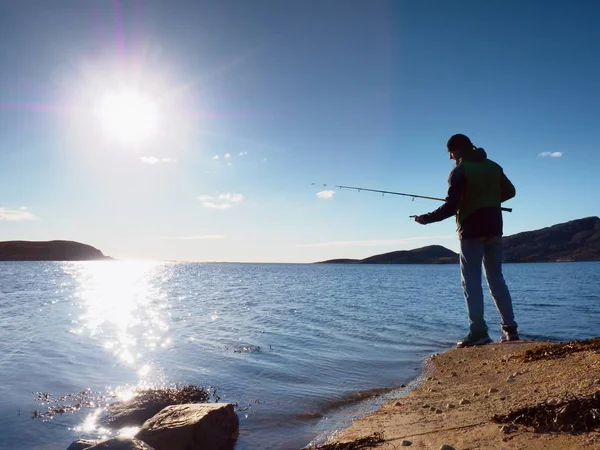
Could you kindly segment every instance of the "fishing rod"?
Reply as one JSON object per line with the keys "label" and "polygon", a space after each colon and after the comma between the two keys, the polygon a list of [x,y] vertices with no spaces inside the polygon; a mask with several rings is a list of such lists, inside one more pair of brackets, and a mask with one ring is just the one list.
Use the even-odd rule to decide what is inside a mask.
{"label": "fishing rod", "polygon": [[[383,195],[387,194],[405,196],[413,198],[419,198],[440,201],[445,202],[445,199],[441,198],[425,196],[420,195],[381,190],[371,189],[366,188],[349,186],[339,185],[333,185],[336,187],[343,189],[348,189],[357,190],[358,192],[362,191],[375,192],[380,193]],[[512,212],[512,208],[501,207],[501,211]]]}

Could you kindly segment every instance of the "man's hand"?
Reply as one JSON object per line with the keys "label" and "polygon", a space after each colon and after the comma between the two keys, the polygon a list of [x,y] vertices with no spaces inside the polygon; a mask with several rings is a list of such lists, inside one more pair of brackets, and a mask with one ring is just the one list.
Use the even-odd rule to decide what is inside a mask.
{"label": "man's hand", "polygon": [[427,223],[424,217],[425,216],[416,215],[418,216],[414,216],[414,221],[418,223],[424,225]]}

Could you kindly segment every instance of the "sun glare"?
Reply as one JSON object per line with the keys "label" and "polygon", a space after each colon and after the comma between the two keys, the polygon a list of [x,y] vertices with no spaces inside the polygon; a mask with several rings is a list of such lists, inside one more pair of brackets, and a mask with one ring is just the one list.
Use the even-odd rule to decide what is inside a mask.
{"label": "sun glare", "polygon": [[154,137],[158,131],[159,114],[157,102],[152,97],[133,90],[124,90],[120,91],[107,92],[100,100],[96,109],[96,115],[106,136],[126,144],[142,143]]}

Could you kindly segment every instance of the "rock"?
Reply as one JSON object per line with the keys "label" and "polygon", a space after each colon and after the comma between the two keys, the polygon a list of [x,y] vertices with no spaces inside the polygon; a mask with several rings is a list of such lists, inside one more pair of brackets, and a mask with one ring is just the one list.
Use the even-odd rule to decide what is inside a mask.
{"label": "rock", "polygon": [[155,450],[145,443],[140,440],[133,438],[117,437],[115,438],[109,439],[98,443],[91,447],[88,447],[89,450]]}
{"label": "rock", "polygon": [[401,446],[411,446],[412,444],[412,442],[407,440],[402,440],[401,442]]}
{"label": "rock", "polygon": [[70,444],[70,446],[66,449],[69,450],[84,450],[89,448],[93,446],[98,442],[94,440],[80,439],[78,439]]}
{"label": "rock", "polygon": [[435,410],[436,415],[437,414],[440,414],[444,412],[442,410],[438,408],[438,409]]}
{"label": "rock", "polygon": [[232,447],[239,434],[239,421],[232,404],[220,403],[212,403],[210,404],[194,404],[169,406],[165,408],[152,418],[146,421],[135,436],[150,445],[156,450],[224,450]]}
{"label": "rock", "polygon": [[430,405],[428,404],[423,404],[422,407],[425,408],[430,408]]}
{"label": "rock", "polygon": [[508,377],[507,377],[506,381],[509,382],[514,382],[516,380],[514,376],[510,376]]}
{"label": "rock", "polygon": [[101,416],[101,424],[114,428],[119,428],[131,426],[140,426],[146,421],[154,416],[166,407],[172,405],[208,402],[210,395],[204,388],[190,385],[176,388],[152,389],[140,391],[136,396],[127,401],[115,403],[108,406],[105,413]]}
{"label": "rock", "polygon": [[452,377],[456,377],[457,375],[457,373],[456,372],[452,372],[451,375]]}
{"label": "rock", "polygon": [[451,446],[446,444],[443,444],[440,448],[439,450],[455,450],[454,447]]}
{"label": "rock", "polygon": [[455,405],[453,404],[447,404],[447,409],[454,409],[455,407]]}
{"label": "rock", "polygon": [[489,393],[494,393],[498,392],[498,389],[497,388],[493,388],[493,387],[489,389],[488,392]]}
{"label": "rock", "polygon": [[464,405],[472,403],[467,399],[462,399],[459,401],[459,405]]}

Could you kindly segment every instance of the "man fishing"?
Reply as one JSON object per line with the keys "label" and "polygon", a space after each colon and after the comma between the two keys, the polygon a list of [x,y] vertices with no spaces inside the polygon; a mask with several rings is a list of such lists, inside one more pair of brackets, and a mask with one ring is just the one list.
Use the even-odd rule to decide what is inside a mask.
{"label": "man fishing", "polygon": [[501,203],[515,196],[515,187],[505,175],[501,166],[487,158],[486,152],[481,148],[474,146],[469,138],[462,134],[455,134],[447,141],[448,156],[457,163],[448,179],[449,188],[444,204],[431,213],[415,216],[415,221],[423,225],[444,220],[455,215],[460,243],[460,262],[461,278],[470,324],[470,331],[463,340],[457,343],[457,347],[484,345],[491,342],[484,316],[483,292],[481,282],[482,262],[490,291],[500,315],[502,330],[501,342],[516,341],[519,337],[513,311],[512,300],[502,272],[502,239],[503,225]]}

